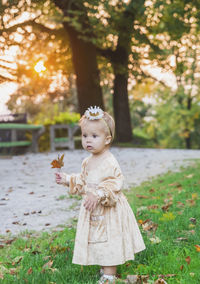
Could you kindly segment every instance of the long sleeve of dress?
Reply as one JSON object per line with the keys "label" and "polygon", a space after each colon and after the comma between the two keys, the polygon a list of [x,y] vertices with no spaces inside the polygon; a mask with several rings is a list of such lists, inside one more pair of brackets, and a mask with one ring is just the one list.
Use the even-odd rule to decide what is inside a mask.
{"label": "long sleeve of dress", "polygon": [[107,177],[102,180],[98,186],[97,193],[98,194],[101,205],[106,206],[115,206],[118,199],[118,194],[121,190],[123,184],[124,178],[119,167],[117,166],[113,168],[110,176]]}
{"label": "long sleeve of dress", "polygon": [[69,193],[73,195],[81,195],[85,194],[85,189],[86,185],[84,177],[85,171],[85,169],[86,159],[82,162],[81,173],[75,174],[71,174],[69,177]]}

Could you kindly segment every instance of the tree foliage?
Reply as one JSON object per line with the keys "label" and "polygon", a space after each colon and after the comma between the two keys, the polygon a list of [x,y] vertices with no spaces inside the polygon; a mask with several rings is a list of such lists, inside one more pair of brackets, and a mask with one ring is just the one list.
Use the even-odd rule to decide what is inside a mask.
{"label": "tree foliage", "polygon": [[[129,110],[128,90],[136,88],[144,79],[151,78],[159,82],[157,76],[153,75],[152,68],[156,67],[165,72],[169,72],[175,76],[176,81],[171,89],[164,90],[158,92],[164,103],[160,105],[160,109],[166,108],[165,115],[169,113],[167,107],[171,106],[174,113],[171,117],[177,121],[176,115],[184,118],[184,125],[180,124],[181,134],[177,134],[181,139],[185,139],[186,146],[190,148],[193,127],[196,123],[196,119],[191,123],[191,117],[197,117],[195,110],[198,103],[198,81],[199,55],[197,51],[200,21],[199,12],[200,5],[199,1],[183,0],[174,1],[170,0],[134,1],[105,0],[71,1],[67,0],[61,1],[54,0],[30,1],[6,1],[7,5],[1,5],[1,11],[10,15],[6,18],[1,17],[1,33],[0,41],[3,47],[12,45],[23,46],[23,57],[30,58],[35,51],[37,55],[41,49],[47,58],[46,63],[49,70],[48,76],[41,79],[41,85],[51,87],[49,80],[57,70],[62,70],[62,75],[68,76],[68,72],[75,72],[77,76],[78,99],[82,112],[88,104],[93,103],[96,99],[103,105],[101,98],[102,91],[100,86],[114,94],[112,96],[113,107],[117,128],[118,141],[130,141],[132,134],[131,123],[131,116]],[[13,20],[27,11],[32,14],[32,18],[13,25]],[[20,64],[16,75],[23,77],[22,84],[24,84],[24,77],[18,74],[28,73],[28,69]],[[21,93],[33,93],[39,89],[39,83],[37,89],[35,85],[31,90],[22,86]],[[22,35],[23,41],[15,43],[15,31]],[[164,128],[170,130],[164,119],[160,119]],[[162,115],[157,109],[157,122]],[[170,131],[174,134],[178,132],[172,127]],[[164,135],[170,136],[168,132],[163,131]],[[32,81],[34,86],[38,77]],[[73,64],[68,68],[70,59]],[[99,70],[101,70],[101,84],[100,81]],[[165,80],[159,81],[165,86]],[[156,128],[151,125],[154,133]],[[54,47],[49,47],[50,42]]]}

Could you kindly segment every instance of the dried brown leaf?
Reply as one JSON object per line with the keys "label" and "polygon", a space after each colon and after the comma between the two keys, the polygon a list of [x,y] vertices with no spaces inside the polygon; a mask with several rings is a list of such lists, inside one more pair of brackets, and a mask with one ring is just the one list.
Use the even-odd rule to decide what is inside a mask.
{"label": "dried brown leaf", "polygon": [[188,255],[185,259],[185,260],[188,264],[189,265],[191,261],[191,257],[189,256]]}
{"label": "dried brown leaf", "polygon": [[136,194],[137,197],[141,199],[148,199],[149,197],[144,195]]}
{"label": "dried brown leaf", "polygon": [[144,221],[142,225],[143,230],[147,231],[151,231],[155,232],[157,230],[158,224],[154,223],[153,223],[151,219],[148,219]]}
{"label": "dried brown leaf", "polygon": [[33,270],[32,271],[32,267],[30,267],[27,272],[29,275],[32,274]]}
{"label": "dried brown leaf", "polygon": [[61,157],[60,158],[58,154],[58,158],[56,161],[56,159],[51,162],[52,168],[62,168],[60,167],[64,166],[64,161],[63,163],[64,155],[63,153]]}
{"label": "dried brown leaf", "polygon": [[174,203],[170,202],[166,204],[161,207],[161,208],[164,212],[168,211],[169,207]]}
{"label": "dried brown leaf", "polygon": [[196,201],[192,199],[190,200],[186,200],[186,201],[190,206],[194,206],[196,203]]}
{"label": "dried brown leaf", "polygon": [[177,201],[177,207],[181,208],[185,206],[185,204],[179,201]]}
{"label": "dried brown leaf", "polygon": [[42,268],[45,269],[51,268],[51,267],[53,264],[53,260],[50,260],[50,261],[44,264]]}
{"label": "dried brown leaf", "polygon": [[189,219],[191,223],[196,224],[196,218],[193,218],[193,217]]}
{"label": "dried brown leaf", "polygon": [[160,278],[158,279],[153,283],[156,284],[167,284],[167,282],[163,279]]}
{"label": "dried brown leaf", "polygon": [[148,206],[149,211],[151,209],[157,209],[159,206],[156,204]]}

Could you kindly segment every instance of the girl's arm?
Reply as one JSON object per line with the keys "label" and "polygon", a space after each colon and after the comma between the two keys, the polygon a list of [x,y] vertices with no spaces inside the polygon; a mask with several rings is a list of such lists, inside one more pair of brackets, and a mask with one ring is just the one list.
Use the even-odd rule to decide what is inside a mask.
{"label": "girl's arm", "polygon": [[69,175],[65,173],[56,173],[56,181],[58,184],[62,184],[68,187],[69,187],[69,193],[73,195],[74,194],[80,195],[85,194],[85,168],[86,162],[85,164],[86,159],[85,159],[82,164],[82,169],[81,173],[77,174],[73,174]]}
{"label": "girl's arm", "polygon": [[97,190],[96,191],[97,196],[98,194],[98,199],[100,203],[104,206],[115,206],[116,203],[118,199],[118,193],[120,192],[123,185],[124,178],[119,167],[115,167],[112,174],[105,178],[104,179],[99,185]]}

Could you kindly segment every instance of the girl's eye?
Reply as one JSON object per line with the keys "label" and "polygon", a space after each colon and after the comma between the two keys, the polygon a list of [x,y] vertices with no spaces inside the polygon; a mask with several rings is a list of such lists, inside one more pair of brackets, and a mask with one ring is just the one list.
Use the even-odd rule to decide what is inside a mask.
{"label": "girl's eye", "polygon": [[98,135],[93,135],[93,138],[96,138],[97,136]]}
{"label": "girl's eye", "polygon": [[85,138],[88,136],[84,134],[82,136]]}

